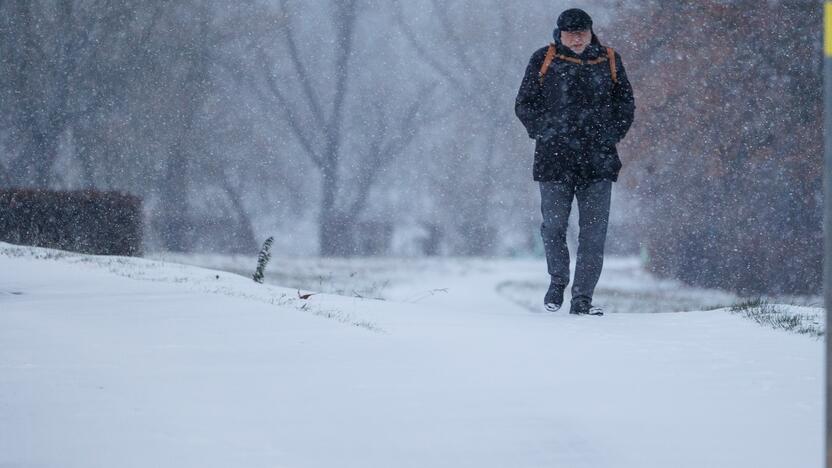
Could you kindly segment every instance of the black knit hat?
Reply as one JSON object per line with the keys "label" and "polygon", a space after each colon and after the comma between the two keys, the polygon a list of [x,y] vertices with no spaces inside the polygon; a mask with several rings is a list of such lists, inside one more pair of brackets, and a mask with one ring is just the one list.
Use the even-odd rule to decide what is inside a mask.
{"label": "black knit hat", "polygon": [[592,20],[588,13],[578,8],[573,8],[565,11],[558,17],[557,26],[560,31],[567,31],[565,32],[575,31],[592,30]]}

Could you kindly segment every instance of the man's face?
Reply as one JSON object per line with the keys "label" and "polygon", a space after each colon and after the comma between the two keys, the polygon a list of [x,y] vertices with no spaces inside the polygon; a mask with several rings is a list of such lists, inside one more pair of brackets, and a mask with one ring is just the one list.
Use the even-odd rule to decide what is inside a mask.
{"label": "man's face", "polygon": [[592,36],[591,30],[582,30],[580,31],[561,31],[561,42],[567,47],[577,54],[581,54],[590,43]]}

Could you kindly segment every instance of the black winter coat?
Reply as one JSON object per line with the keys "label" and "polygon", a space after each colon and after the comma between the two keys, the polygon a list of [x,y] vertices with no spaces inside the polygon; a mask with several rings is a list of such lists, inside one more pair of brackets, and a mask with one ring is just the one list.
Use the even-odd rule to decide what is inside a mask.
{"label": "black winter coat", "polygon": [[[516,99],[515,113],[536,143],[533,177],[535,181],[560,181],[571,179],[581,183],[604,179],[616,181],[621,164],[615,145],[625,136],[633,121],[635,108],[632,88],[629,82],[620,55],[615,54],[618,83],[613,82],[608,61],[592,64],[581,64],[554,58],[541,85],[538,76],[549,46],[537,50],[532,56]],[[555,30],[557,53],[585,61],[607,56],[607,52],[593,33],[591,45],[579,56],[559,42],[560,31]]]}

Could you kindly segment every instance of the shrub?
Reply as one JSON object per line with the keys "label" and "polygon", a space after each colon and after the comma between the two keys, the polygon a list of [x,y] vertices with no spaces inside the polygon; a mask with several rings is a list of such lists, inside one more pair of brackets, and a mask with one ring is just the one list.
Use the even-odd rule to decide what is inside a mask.
{"label": "shrub", "polygon": [[819,322],[817,318],[806,314],[796,313],[791,313],[776,305],[772,304],[761,298],[757,298],[738,303],[730,307],[730,312],[740,314],[762,325],[819,338],[823,337],[825,333],[825,327]]}
{"label": "shrub", "polygon": [[254,281],[262,284],[264,280],[265,269],[271,258],[271,247],[274,240],[274,237],[268,237],[265,242],[258,256],[258,260],[256,270],[252,277]]}
{"label": "shrub", "polygon": [[648,269],[652,272],[698,286],[726,288],[741,294],[815,294],[821,292],[823,256],[823,152],[822,45],[823,4],[812,2],[762,2],[751,0],[683,2],[651,1],[625,2],[614,28],[623,35],[617,42],[624,56],[636,94],[637,113],[635,126],[620,147],[626,161],[622,179],[644,201],[641,233],[649,255]]}
{"label": "shrub", "polygon": [[59,191],[20,189],[0,190],[0,241],[93,254],[138,256],[142,251],[142,215],[141,200],[135,196],[118,192],[103,192],[91,190],[75,191]]}

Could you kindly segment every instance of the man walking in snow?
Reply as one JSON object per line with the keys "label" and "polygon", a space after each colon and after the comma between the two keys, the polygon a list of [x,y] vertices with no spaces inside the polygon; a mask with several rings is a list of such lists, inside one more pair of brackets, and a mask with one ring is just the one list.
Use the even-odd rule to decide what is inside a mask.
{"label": "man walking in snow", "polygon": [[569,281],[569,254],[566,240],[567,226],[573,198],[577,198],[579,214],[579,237],[570,313],[575,314],[596,313],[592,305],[592,297],[602,269],[612,184],[617,179],[621,164],[615,145],[625,136],[633,121],[635,107],[632,90],[619,55],[613,49],[602,46],[592,28],[592,19],[584,10],[568,9],[559,16],[552,44],[538,50],[532,55],[516,99],[515,113],[536,143],[533,173],[534,180],[539,182],[543,220],[541,230],[550,278],[550,285],[544,299],[544,307],[551,312],[562,306],[564,290]]}

